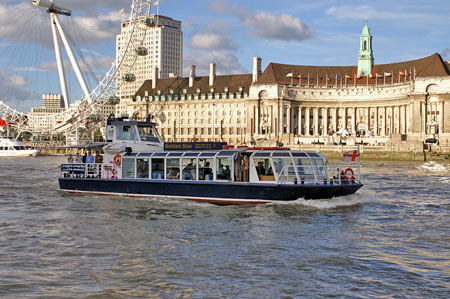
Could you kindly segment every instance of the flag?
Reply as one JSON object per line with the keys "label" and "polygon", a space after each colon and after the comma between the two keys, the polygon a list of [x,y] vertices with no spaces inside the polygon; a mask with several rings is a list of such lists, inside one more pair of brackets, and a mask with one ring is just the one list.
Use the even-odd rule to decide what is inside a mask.
{"label": "flag", "polygon": [[360,155],[359,150],[352,150],[344,153],[343,156],[342,160],[346,162],[360,162]]}
{"label": "flag", "polygon": [[362,75],[357,75],[356,77],[359,79],[360,78],[365,77]]}
{"label": "flag", "polygon": [[376,73],[376,75],[374,75],[378,78],[381,78],[383,76],[380,74]]}
{"label": "flag", "polygon": [[124,9],[122,8],[120,11],[120,13],[124,13]]}
{"label": "flag", "polygon": [[302,78],[302,75],[300,74],[295,77],[299,78]]}
{"label": "flag", "polygon": [[345,74],[345,78],[350,79],[351,77],[352,76],[346,75]]}
{"label": "flag", "polygon": [[288,77],[293,77],[293,73],[289,73],[285,76]]}
{"label": "flag", "polygon": [[370,79],[371,78],[374,78],[375,76],[375,75],[371,73],[372,74],[369,74]]}
{"label": "flag", "polygon": [[402,71],[399,71],[399,75],[404,76],[406,74]]}
{"label": "flag", "polygon": [[393,74],[390,73],[384,72],[384,75],[385,77],[389,77]]}
{"label": "flag", "polygon": [[157,0],[154,4],[154,5],[158,5],[159,4]]}

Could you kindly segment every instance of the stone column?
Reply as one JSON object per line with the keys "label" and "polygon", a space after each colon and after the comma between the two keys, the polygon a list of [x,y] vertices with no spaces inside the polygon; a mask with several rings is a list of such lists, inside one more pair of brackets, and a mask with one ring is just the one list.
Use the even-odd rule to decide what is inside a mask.
{"label": "stone column", "polygon": [[347,108],[343,108],[342,116],[343,126],[344,129],[347,129]]}
{"label": "stone column", "polygon": [[319,108],[314,108],[314,116],[313,114],[314,120],[314,135],[319,135]]}
{"label": "stone column", "polygon": [[378,119],[379,121],[378,116],[379,118],[378,113],[378,107],[375,107],[374,119],[373,128],[373,134],[374,136],[378,136]]}
{"label": "stone column", "polygon": [[439,103],[440,107],[439,116],[439,134],[443,134],[445,129],[444,124],[444,103],[443,101]]}
{"label": "stone column", "polygon": [[387,134],[387,107],[383,107],[382,110],[383,110],[383,114],[382,129],[382,136],[386,136]]}
{"label": "stone column", "polygon": [[291,133],[291,108],[290,103],[287,107],[286,112],[286,133],[289,134]]}
{"label": "stone column", "polygon": [[298,109],[298,135],[301,136],[302,134],[302,107],[299,106]]}
{"label": "stone column", "polygon": [[356,107],[353,108],[352,125],[352,133],[355,137],[356,133],[356,127],[357,117],[356,113],[357,111]]}
{"label": "stone column", "polygon": [[306,129],[305,135],[308,136],[310,136],[310,108],[308,108],[310,107],[306,108],[305,113]]}
{"label": "stone column", "polygon": [[324,108],[323,111],[323,118],[324,134],[322,135],[327,136],[328,136],[328,108]]}
{"label": "stone column", "polygon": [[334,132],[336,132],[339,130],[337,129],[338,123],[338,116],[337,111],[338,113],[338,108],[334,108],[333,117],[333,128]]}

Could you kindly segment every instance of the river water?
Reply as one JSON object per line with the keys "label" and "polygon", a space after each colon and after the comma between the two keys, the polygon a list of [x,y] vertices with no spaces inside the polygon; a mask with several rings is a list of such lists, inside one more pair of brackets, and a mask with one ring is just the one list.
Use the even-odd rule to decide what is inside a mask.
{"label": "river water", "polygon": [[354,195],[331,200],[309,201],[299,200],[293,203],[226,207],[171,200],[146,200],[104,196],[70,195],[57,191],[58,164],[64,162],[65,157],[43,157],[31,158],[0,158],[0,297],[5,298],[308,298],[336,297],[351,298],[448,298],[450,294],[450,168],[447,163],[379,162],[362,162],[364,187]]}

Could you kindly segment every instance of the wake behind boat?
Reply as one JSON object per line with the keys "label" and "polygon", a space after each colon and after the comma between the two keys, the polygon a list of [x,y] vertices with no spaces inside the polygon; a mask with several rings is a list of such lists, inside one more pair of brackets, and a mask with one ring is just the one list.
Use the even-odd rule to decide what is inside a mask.
{"label": "wake behind boat", "polygon": [[358,164],[351,164],[330,166],[326,157],[319,153],[298,151],[280,148],[260,148],[240,147],[236,148],[217,142],[199,142],[163,143],[156,129],[156,124],[149,121],[141,122],[120,118],[108,120],[107,133],[107,144],[104,148],[104,163],[74,163],[61,165],[61,174],[59,180],[60,189],[67,192],[130,196],[147,198],[152,197],[182,199],[225,205],[230,204],[253,204],[296,200],[300,198],[311,199],[321,199],[352,194],[362,187],[360,180],[360,168]]}
{"label": "wake behind boat", "polygon": [[35,156],[39,154],[39,150],[31,148],[31,147],[27,145],[23,142],[12,138],[0,137],[0,157],[20,157]]}

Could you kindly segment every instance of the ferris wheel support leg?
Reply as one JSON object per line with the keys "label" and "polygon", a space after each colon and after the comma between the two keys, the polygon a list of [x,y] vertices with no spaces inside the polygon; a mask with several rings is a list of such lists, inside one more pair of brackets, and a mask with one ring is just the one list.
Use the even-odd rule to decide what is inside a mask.
{"label": "ferris wheel support leg", "polygon": [[68,42],[57,16],[55,16],[54,19],[59,33],[63,42],[73,68],[74,68],[75,73],[83,91],[88,102],[88,103],[92,103],[92,101],[86,82],[75,57],[69,43]]}
{"label": "ferris wheel support leg", "polygon": [[68,94],[66,78],[64,68],[59,41],[58,39],[56,30],[57,30],[55,21],[56,17],[54,13],[50,13],[51,19],[51,25],[54,43],[56,59],[57,61],[58,71],[61,89],[64,98],[64,102],[66,110],[69,108],[69,98]]}

